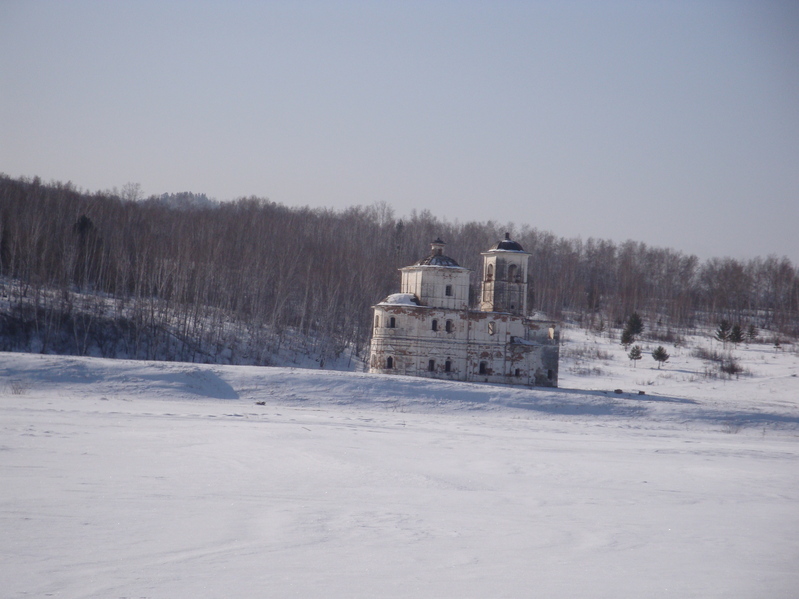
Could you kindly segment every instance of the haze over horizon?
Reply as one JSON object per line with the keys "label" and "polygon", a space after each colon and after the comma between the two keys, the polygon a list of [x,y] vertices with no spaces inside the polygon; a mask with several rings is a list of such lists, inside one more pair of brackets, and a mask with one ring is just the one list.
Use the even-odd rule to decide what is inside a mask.
{"label": "haze over horizon", "polygon": [[131,2],[56,1],[0,2],[0,173],[68,182],[91,191],[139,183],[145,195],[189,190],[222,200],[255,195],[287,205],[338,208],[386,201],[400,217],[425,208],[441,219],[525,224],[565,237],[635,240],[704,257],[786,256],[799,265],[799,4],[788,2],[456,2]]}

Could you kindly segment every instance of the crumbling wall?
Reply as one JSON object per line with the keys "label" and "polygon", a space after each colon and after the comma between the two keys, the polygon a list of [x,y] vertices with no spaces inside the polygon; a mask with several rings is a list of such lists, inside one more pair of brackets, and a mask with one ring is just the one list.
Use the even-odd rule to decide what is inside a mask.
{"label": "crumbling wall", "polygon": [[[372,337],[370,371],[384,373],[516,385],[557,386],[558,336],[554,323],[530,320],[505,313],[447,309],[418,306],[380,304],[375,307],[375,327]],[[396,326],[389,327],[392,317]],[[391,357],[392,368],[386,366]]]}

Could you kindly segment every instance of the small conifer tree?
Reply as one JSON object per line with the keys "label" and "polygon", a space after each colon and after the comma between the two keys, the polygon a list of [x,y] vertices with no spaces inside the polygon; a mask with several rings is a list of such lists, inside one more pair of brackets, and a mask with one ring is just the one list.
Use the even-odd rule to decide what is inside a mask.
{"label": "small conifer tree", "polygon": [[742,329],[739,324],[734,324],[729,334],[729,341],[737,345],[739,343],[743,341],[744,337]]}
{"label": "small conifer tree", "polygon": [[629,350],[628,356],[633,363],[635,368],[637,361],[642,358],[642,351],[640,346],[635,345]]}
{"label": "small conifer tree", "polygon": [[725,320],[721,320],[716,331],[715,338],[720,341],[726,344],[729,339],[730,334],[732,327],[729,321]]}
{"label": "small conifer tree", "polygon": [[658,346],[652,353],[653,358],[658,362],[658,369],[660,369],[662,364],[669,360],[670,355],[667,352],[663,346]]}
{"label": "small conifer tree", "polygon": [[633,312],[628,319],[623,330],[621,338],[621,344],[627,349],[635,340],[636,336],[641,334],[644,326],[643,322],[637,312]]}
{"label": "small conifer tree", "polygon": [[637,312],[633,312],[629,317],[626,325],[626,329],[630,331],[633,336],[637,336],[641,334],[644,328],[644,324],[640,316]]}
{"label": "small conifer tree", "polygon": [[750,343],[756,340],[758,335],[758,331],[754,324],[749,324],[746,335],[747,341]]}
{"label": "small conifer tree", "polygon": [[621,340],[621,344],[627,349],[635,340],[633,334],[626,328],[622,331]]}

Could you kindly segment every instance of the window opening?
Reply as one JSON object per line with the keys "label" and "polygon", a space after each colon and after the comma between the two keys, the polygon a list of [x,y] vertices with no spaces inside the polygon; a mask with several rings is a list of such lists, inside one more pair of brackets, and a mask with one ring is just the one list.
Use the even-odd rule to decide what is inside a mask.
{"label": "window opening", "polygon": [[549,369],[547,373],[547,377],[551,382],[554,378],[554,371],[551,369]]}
{"label": "window opening", "polygon": [[486,279],[484,279],[488,282],[492,281],[493,279],[494,270],[493,265],[489,264],[486,268]]}
{"label": "window opening", "polygon": [[446,285],[445,290],[445,295],[448,296],[452,296],[452,285]]}
{"label": "window opening", "polygon": [[379,327],[380,319],[379,315],[375,315],[375,318],[374,327],[377,328]]}
{"label": "window opening", "polygon": [[487,363],[483,361],[479,363],[479,375],[483,375],[487,374]]}
{"label": "window opening", "polygon": [[508,268],[508,280],[509,282],[513,282],[516,280],[517,276],[517,265],[513,264],[511,264]]}
{"label": "window opening", "polygon": [[428,363],[428,371],[432,372],[435,371],[435,361],[434,359],[430,359]]}
{"label": "window opening", "polygon": [[394,365],[394,361],[393,357],[389,356],[386,360],[386,368],[389,369],[393,369]]}
{"label": "window opening", "polygon": [[388,328],[396,328],[396,320],[394,316],[390,317],[388,325]]}
{"label": "window opening", "polygon": [[445,325],[445,329],[447,333],[451,333],[453,330],[453,321],[451,320],[447,320]]}
{"label": "window opening", "polygon": [[516,368],[518,369],[515,369],[515,377],[519,377],[521,374],[520,369]]}
{"label": "window opening", "polygon": [[432,331],[437,331],[438,329],[438,323],[437,319],[433,319],[432,322]]}
{"label": "window opening", "polygon": [[451,361],[446,359],[444,369],[447,373],[451,372]]}

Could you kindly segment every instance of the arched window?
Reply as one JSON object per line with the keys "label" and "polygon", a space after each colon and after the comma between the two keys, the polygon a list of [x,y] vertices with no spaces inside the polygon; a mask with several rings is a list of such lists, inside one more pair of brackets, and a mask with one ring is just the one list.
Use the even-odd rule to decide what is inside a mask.
{"label": "arched window", "polygon": [[508,282],[515,282],[515,281],[517,277],[517,265],[513,264],[511,264],[508,268]]}
{"label": "arched window", "polygon": [[445,295],[447,296],[451,296],[453,295],[452,290],[452,285],[446,285],[445,288]]}
{"label": "arched window", "polygon": [[487,363],[483,361],[479,363],[479,375],[483,375],[487,374]]}
{"label": "arched window", "polygon": [[386,368],[389,369],[393,369],[394,365],[394,361],[393,357],[389,356],[386,360]]}
{"label": "arched window", "polygon": [[437,319],[433,319],[432,322],[432,331],[437,331],[438,329],[438,323]]}
{"label": "arched window", "polygon": [[445,326],[445,330],[448,334],[449,333],[453,332],[453,321],[451,320],[447,320]]}
{"label": "arched window", "polygon": [[448,373],[451,372],[451,368],[452,364],[450,360],[448,358],[445,362],[444,370]]}
{"label": "arched window", "polygon": [[435,371],[435,361],[434,359],[430,359],[428,363],[428,371],[433,372]]}
{"label": "arched window", "polygon": [[389,318],[388,328],[396,328],[396,320],[393,316]]}
{"label": "arched window", "polygon": [[494,268],[492,264],[488,264],[486,268],[486,275],[485,280],[488,282],[493,280],[494,272]]}

